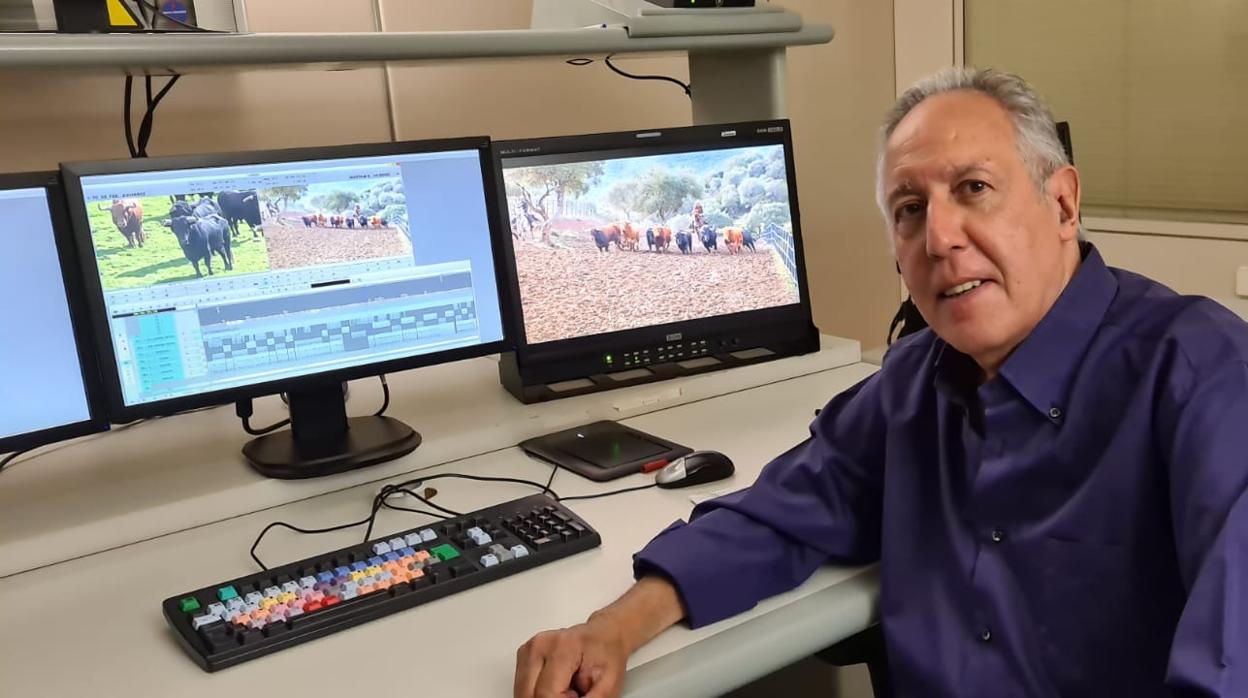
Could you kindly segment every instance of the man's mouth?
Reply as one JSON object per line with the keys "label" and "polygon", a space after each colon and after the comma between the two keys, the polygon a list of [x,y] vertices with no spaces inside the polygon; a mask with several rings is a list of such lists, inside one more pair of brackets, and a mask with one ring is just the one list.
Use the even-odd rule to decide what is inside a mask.
{"label": "man's mouth", "polygon": [[971,280],[952,287],[944,291],[940,294],[942,298],[953,298],[964,295],[977,288],[985,282],[981,280]]}

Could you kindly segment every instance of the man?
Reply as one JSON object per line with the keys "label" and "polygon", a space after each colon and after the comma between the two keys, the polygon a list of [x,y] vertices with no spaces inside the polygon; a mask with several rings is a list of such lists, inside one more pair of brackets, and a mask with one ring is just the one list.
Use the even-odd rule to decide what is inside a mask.
{"label": "man", "polygon": [[880,562],[882,622],[895,689],[901,696],[1248,696],[1248,326],[1209,300],[1180,296],[1140,276],[1109,268],[1079,234],[1080,180],[1061,149],[1050,112],[1022,79],[993,71],[949,69],[920,83],[905,94],[886,119],[879,171],[880,199],[903,276],[930,328],[894,345],[879,373],[833,399],[811,426],[811,438],[769,464],[753,488],[696,507],[689,524],[674,523],[637,555],[635,587],[579,627],[537,635],[518,652],[515,695],[617,695],[629,653],[681,618],[693,626],[713,623],[800,583],[819,565]]}

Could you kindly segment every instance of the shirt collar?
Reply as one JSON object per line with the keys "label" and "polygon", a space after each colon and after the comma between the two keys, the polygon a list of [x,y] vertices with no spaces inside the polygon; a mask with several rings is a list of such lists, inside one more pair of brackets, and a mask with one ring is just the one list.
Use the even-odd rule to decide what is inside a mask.
{"label": "shirt collar", "polygon": [[1053,306],[1037,326],[1007,359],[1000,369],[1000,374],[1037,410],[1054,421],[1060,421],[1066,408],[1071,380],[1087,348],[1098,329],[1118,289],[1117,281],[1104,262],[1098,251],[1089,243],[1085,243],[1082,263]]}
{"label": "shirt collar", "polygon": [[[1049,419],[1059,423],[1064,414],[1071,381],[1079,362],[1100,325],[1118,289],[1117,281],[1094,246],[1089,243],[1081,243],[1082,262],[1054,305],[1028,336],[1010,355],[999,371],[999,376],[1007,382],[1035,409]],[[942,341],[936,351],[937,386],[953,394],[952,386],[959,386],[964,399],[975,391],[974,383],[966,384],[968,358]]]}

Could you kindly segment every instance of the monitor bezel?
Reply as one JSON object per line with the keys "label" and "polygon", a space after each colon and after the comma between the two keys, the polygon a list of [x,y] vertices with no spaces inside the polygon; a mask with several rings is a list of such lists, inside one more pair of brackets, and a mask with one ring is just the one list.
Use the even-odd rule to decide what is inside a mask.
{"label": "monitor bezel", "polygon": [[50,221],[70,319],[88,411],[88,419],[49,428],[0,438],[0,453],[20,452],[57,442],[106,431],[109,427],[92,338],[92,333],[79,276],[75,245],[66,206],[64,189],[56,171],[0,174],[0,190],[43,189],[47,200]]}
{"label": "monitor bezel", "polygon": [[[813,333],[809,284],[807,278],[790,122],[787,118],[682,127],[647,129],[568,136],[494,141],[494,174],[500,218],[497,223],[502,238],[511,325],[517,357],[522,361],[545,362],[567,358],[609,353],[628,345],[661,344],[678,335],[685,337],[718,335],[738,330],[744,326],[794,327],[794,337]],[[656,154],[665,148],[675,152],[686,152],[694,148],[724,149],[752,145],[781,145],[784,153],[800,294],[798,303],[654,325],[530,344],[527,337],[507,203],[503,161],[508,157],[527,157],[613,150],[637,150],[639,155]]]}
{"label": "monitor bezel", "polygon": [[[92,325],[95,345],[99,353],[102,382],[111,420],[116,423],[165,415],[334,382],[347,381],[495,354],[509,347],[511,335],[508,314],[509,301],[501,268],[501,233],[496,224],[498,216],[489,137],[483,136],[455,138],[190,155],[124,160],[65,163],[61,166]],[[96,264],[82,189],[82,178],[97,175],[127,174],[151,171],[189,169],[372,156],[435,153],[456,150],[474,150],[478,152],[498,297],[502,337],[497,341],[414,356],[313,373],[307,375],[129,405],[125,405],[115,353],[110,334],[104,295]]]}

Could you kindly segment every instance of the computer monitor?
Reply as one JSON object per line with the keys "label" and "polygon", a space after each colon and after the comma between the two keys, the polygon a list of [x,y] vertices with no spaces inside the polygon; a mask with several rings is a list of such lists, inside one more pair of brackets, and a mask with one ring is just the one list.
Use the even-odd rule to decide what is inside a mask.
{"label": "computer monitor", "polygon": [[781,120],[494,143],[499,194],[507,206],[502,226],[511,229],[505,248],[516,340],[516,352],[505,354],[499,370],[505,387],[524,401],[536,401],[817,350],[819,338],[810,317],[789,123]]}
{"label": "computer monitor", "polygon": [[0,453],[19,451],[108,429],[99,400],[98,373],[86,326],[82,321],[81,290],[73,258],[73,246],[61,188],[56,173],[0,175],[0,234],[4,251],[0,258],[0,352]]}
{"label": "computer monitor", "polygon": [[341,381],[499,352],[505,339],[495,258],[500,236],[491,233],[496,214],[488,138],[475,138],[63,165],[71,213],[83,262],[90,310],[96,322],[106,396],[113,419],[134,419],[281,392],[288,397],[293,429],[253,440],[242,449],[249,462],[264,474],[284,478],[311,477],[388,460],[413,450],[420,438],[409,426],[387,417],[346,418]]}

